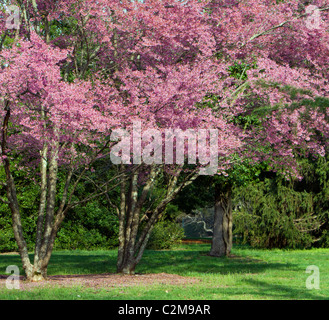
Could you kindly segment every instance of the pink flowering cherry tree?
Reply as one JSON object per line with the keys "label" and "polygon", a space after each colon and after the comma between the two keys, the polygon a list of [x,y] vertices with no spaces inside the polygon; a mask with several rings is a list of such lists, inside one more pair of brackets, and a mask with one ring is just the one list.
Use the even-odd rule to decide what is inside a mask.
{"label": "pink flowering cherry tree", "polygon": [[[33,32],[30,41],[20,40],[18,45],[6,50],[2,50],[0,54],[2,69],[0,73],[0,93],[2,106],[1,113],[2,122],[1,129],[1,159],[6,176],[5,186],[8,200],[2,199],[9,205],[12,215],[14,233],[27,279],[35,281],[46,278],[47,268],[52,251],[56,234],[63,220],[68,209],[76,205],[72,200],[72,195],[80,178],[73,179],[73,174],[78,169],[87,169],[90,164],[97,156],[97,151],[93,140],[96,136],[105,132],[112,123],[93,108],[93,103],[90,97],[90,84],[86,82],[65,83],[60,76],[60,62],[67,57],[67,50],[61,50],[49,46]],[[39,171],[40,195],[34,261],[30,260],[28,253],[21,221],[20,208],[17,198],[15,182],[12,175],[13,161],[16,157],[21,159],[19,165],[32,174],[37,170]],[[60,194],[57,185],[57,178],[58,170],[63,170],[66,174],[65,189]],[[59,193],[61,198],[60,204],[56,204],[56,197]],[[80,151],[82,145],[84,152]]]}

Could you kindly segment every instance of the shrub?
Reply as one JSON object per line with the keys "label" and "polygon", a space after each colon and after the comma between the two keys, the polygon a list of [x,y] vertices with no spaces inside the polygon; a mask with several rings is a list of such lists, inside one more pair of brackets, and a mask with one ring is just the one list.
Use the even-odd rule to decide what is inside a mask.
{"label": "shrub", "polygon": [[181,242],[182,238],[184,238],[184,229],[180,225],[175,222],[168,221],[164,220],[157,223],[151,233],[147,248],[155,250],[170,249]]}
{"label": "shrub", "polygon": [[100,233],[98,229],[93,229],[89,230],[81,225],[68,224],[58,232],[58,236],[55,241],[54,249],[68,249],[66,250],[84,249],[89,250],[101,248],[108,248],[113,246],[110,240]]}
{"label": "shrub", "polygon": [[253,247],[266,248],[304,248],[311,247],[317,239],[312,232],[320,229],[325,212],[314,214],[315,208],[314,198],[312,194],[305,191],[301,192],[297,192],[291,187],[283,185],[282,181],[266,179],[264,182],[252,183],[245,187],[235,189],[236,197],[235,201],[239,202],[239,210],[234,212],[234,234],[243,241],[241,243],[250,243]]}

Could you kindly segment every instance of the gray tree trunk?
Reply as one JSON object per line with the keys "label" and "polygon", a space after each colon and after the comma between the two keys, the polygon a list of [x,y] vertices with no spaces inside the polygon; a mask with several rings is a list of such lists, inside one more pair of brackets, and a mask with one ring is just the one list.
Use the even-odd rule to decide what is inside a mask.
{"label": "gray tree trunk", "polygon": [[[198,176],[193,173],[180,183],[178,183],[178,178],[179,174],[182,170],[182,168],[179,169],[177,176],[172,176],[168,182],[166,192],[157,205],[148,207],[150,208],[143,214],[142,209],[153,186],[156,178],[161,171],[161,167],[153,165],[150,169],[147,179],[143,187],[138,187],[138,175],[146,173],[146,168],[135,167],[132,173],[124,174],[121,175],[121,189],[120,196],[121,200],[120,207],[116,207],[119,215],[119,241],[117,265],[117,272],[125,274],[135,274],[135,268],[140,261],[147,245],[150,235],[155,225],[164,212],[167,205],[172,201],[179,191],[192,182]],[[148,221],[141,228],[141,222],[144,220]],[[124,173],[124,168],[122,165],[121,169]],[[126,184],[127,180],[131,183]]]}
{"label": "gray tree trunk", "polygon": [[[65,215],[64,205],[66,201],[69,184],[72,176],[72,171],[69,171],[67,177],[62,199],[62,203],[57,211],[56,219],[54,219],[55,204],[56,198],[56,185],[58,165],[58,151],[59,147],[58,143],[54,144],[50,159],[47,158],[48,146],[44,144],[41,154],[40,172],[41,174],[41,191],[37,227],[34,260],[32,265],[28,252],[27,244],[24,237],[20,209],[17,196],[15,183],[11,171],[10,162],[7,153],[7,148],[8,126],[11,112],[10,107],[10,103],[6,100],[5,105],[6,114],[4,118],[2,127],[1,152],[4,157],[3,162],[6,175],[6,188],[8,201],[0,199],[9,206],[12,216],[13,228],[15,239],[17,243],[22,262],[22,266],[25,272],[27,280],[32,281],[39,281],[44,280],[47,276],[47,267],[49,262],[57,232],[62,221]],[[49,160],[50,166],[46,165]],[[47,174],[47,166],[49,171]]]}
{"label": "gray tree trunk", "polygon": [[214,224],[212,241],[211,248],[209,255],[211,256],[218,257],[228,256],[230,254],[232,247],[232,215],[231,192],[231,188],[229,187],[225,188],[225,190],[221,189],[220,185],[216,183],[215,188],[215,196],[214,219]]}

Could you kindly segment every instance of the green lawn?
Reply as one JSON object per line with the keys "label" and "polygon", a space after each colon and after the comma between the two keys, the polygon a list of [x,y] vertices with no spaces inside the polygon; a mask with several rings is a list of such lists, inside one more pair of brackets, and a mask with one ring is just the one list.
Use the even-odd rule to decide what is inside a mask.
{"label": "green lawn", "polygon": [[[244,246],[235,246],[231,253],[235,256],[231,258],[214,258],[207,255],[210,248],[209,244],[193,244],[189,245],[182,245],[175,250],[167,251],[146,251],[141,263],[135,271],[139,273],[169,273],[200,278],[201,282],[197,284],[181,286],[165,285],[155,285],[144,287],[107,288],[98,289],[78,287],[64,288],[36,288],[29,291],[0,289],[0,299],[128,299],[181,299],[212,300],[223,299],[227,300],[250,299],[295,299],[299,300],[306,299],[316,300],[321,299],[329,299],[329,249],[295,250],[259,250]],[[54,252],[48,271],[48,275],[69,274],[83,274],[115,272],[116,256],[116,250],[83,251],[77,250],[75,251],[62,251]],[[311,275],[304,272],[309,265],[316,265],[320,271],[320,289],[306,289],[306,279]],[[8,265],[21,265],[19,257],[15,255],[0,255],[0,274],[4,274]]]}

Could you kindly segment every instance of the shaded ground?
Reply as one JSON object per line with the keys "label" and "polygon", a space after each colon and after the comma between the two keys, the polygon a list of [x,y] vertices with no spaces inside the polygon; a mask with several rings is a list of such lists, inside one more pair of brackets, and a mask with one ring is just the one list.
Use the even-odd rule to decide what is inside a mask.
{"label": "shaded ground", "polygon": [[[20,276],[20,290],[28,290],[37,287],[50,287],[55,286],[60,287],[64,287],[80,285],[84,287],[91,287],[95,288],[100,287],[104,288],[109,287],[129,287],[137,285],[141,285],[144,286],[157,284],[174,285],[184,285],[196,283],[201,281],[200,279],[188,277],[185,277],[173,274],[160,273],[158,274],[139,274],[131,275],[109,274],[97,274],[75,275],[57,275],[49,276],[47,280],[39,282],[28,282],[24,280],[23,276]],[[0,275],[0,288],[6,286],[6,280],[8,276]]]}

